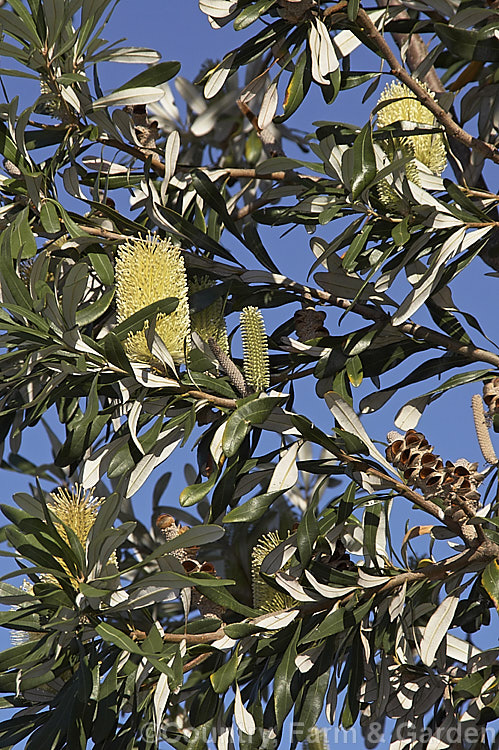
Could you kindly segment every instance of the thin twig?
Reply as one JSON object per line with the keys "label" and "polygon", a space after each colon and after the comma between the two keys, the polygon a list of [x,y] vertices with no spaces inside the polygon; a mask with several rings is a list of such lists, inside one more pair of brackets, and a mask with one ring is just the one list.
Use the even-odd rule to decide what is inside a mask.
{"label": "thin twig", "polygon": [[183,666],[183,673],[185,673],[196,667],[204,661],[210,656],[211,656],[211,652],[208,652],[201,654],[194,658],[188,662]]}
{"label": "thin twig", "polygon": [[[439,346],[474,361],[482,361],[499,368],[499,356],[493,353],[474,346],[459,343],[447,335],[409,321],[397,326],[397,330],[407,334],[416,339],[424,341],[434,346]],[[384,311],[369,305],[358,303],[353,303],[346,298],[342,298],[322,290],[305,286],[283,276],[278,285],[301,292],[307,298],[316,298],[347,311],[351,311],[369,320],[385,325],[390,324],[390,317]]]}
{"label": "thin twig", "polygon": [[236,408],[237,404],[236,399],[232,399],[226,398],[221,397],[198,390],[194,389],[187,389],[189,390],[182,391],[182,395],[190,396],[194,398],[202,400],[206,400],[213,404],[222,408]]}

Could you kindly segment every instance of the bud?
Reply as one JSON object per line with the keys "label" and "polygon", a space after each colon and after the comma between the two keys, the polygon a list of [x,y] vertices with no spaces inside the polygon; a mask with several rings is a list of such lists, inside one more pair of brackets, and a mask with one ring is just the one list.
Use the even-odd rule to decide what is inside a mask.
{"label": "bud", "polygon": [[[219,298],[205,308],[196,312],[191,313],[191,326],[193,331],[197,332],[202,339],[207,342],[210,338],[214,340],[226,354],[229,350],[227,331],[225,321],[223,314],[224,306],[224,298]],[[214,282],[207,276],[194,276],[189,282],[189,295],[209,288],[214,286]]]}
{"label": "bud", "polygon": [[[119,323],[150,304],[173,296],[179,300],[177,308],[171,314],[159,313],[156,317],[156,331],[164,343],[175,362],[179,363],[184,361],[184,349],[185,341],[189,346],[190,328],[187,281],[184,261],[179,247],[173,244],[170,238],[162,239],[150,234],[147,238],[134,238],[119,246],[116,262],[117,319]],[[149,324],[147,320],[142,330],[128,335],[124,346],[131,361],[157,364],[147,344],[146,333]]]}
{"label": "bud", "polygon": [[258,307],[245,307],[241,312],[240,320],[243,345],[243,361],[245,377],[249,385],[253,387],[256,392],[262,391],[269,387],[270,381],[269,361],[266,332],[262,315]]}

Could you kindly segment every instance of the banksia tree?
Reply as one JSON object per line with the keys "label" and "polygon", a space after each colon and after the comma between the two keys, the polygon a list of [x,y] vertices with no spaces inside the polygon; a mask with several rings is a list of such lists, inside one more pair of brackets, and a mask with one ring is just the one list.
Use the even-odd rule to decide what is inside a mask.
{"label": "banksia tree", "polygon": [[[116,262],[116,297],[117,319],[119,323],[151,304],[169,297],[178,298],[178,306],[170,315],[159,312],[156,317],[156,330],[176,364],[183,362],[185,347],[189,348],[190,322],[187,279],[184,262],[180,248],[172,243],[171,239],[163,239],[151,234],[148,238],[134,238],[119,246]],[[125,343],[125,348],[131,361],[152,364],[156,363],[145,336],[150,322],[146,322],[141,330],[129,334]]]}
{"label": "banksia tree", "polygon": [[265,390],[270,384],[270,375],[267,337],[262,314],[257,307],[245,307],[241,312],[240,319],[243,348],[243,360],[244,372],[247,383],[257,392]]}
{"label": "banksia tree", "polygon": [[[499,720],[499,667],[493,630],[499,608],[498,462],[492,442],[499,427],[499,345],[492,304],[499,271],[497,168],[498,164],[496,3],[434,0],[366,3],[308,0],[201,0],[197,3],[160,3],[148,28],[148,48],[133,47],[133,13],[126,30],[115,0],[0,0],[2,71],[0,114],[0,467],[4,472],[0,627],[25,634],[0,655],[0,704],[10,709],[0,721],[0,744],[43,748],[256,748],[325,750],[325,720],[373,750],[379,741],[408,750],[488,748],[490,722]],[[447,455],[466,455],[471,462],[441,459],[416,427],[420,418],[447,441]],[[189,82],[184,61],[170,60],[164,29],[180,34],[178,46],[201,73]],[[125,46],[109,37],[112,10],[128,39]],[[201,65],[212,35],[219,37],[218,61]],[[378,446],[393,423],[408,433],[391,435],[386,456]],[[242,346],[236,333],[232,360],[225,330],[237,331],[241,309]],[[392,71],[379,102],[374,106],[380,71]],[[473,434],[468,394],[470,383],[477,438]]]}

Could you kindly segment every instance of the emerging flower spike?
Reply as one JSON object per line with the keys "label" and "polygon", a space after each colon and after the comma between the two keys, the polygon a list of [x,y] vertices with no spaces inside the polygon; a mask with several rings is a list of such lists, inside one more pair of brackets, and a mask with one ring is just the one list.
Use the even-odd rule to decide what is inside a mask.
{"label": "emerging flower spike", "polygon": [[[170,239],[163,239],[151,235],[147,238],[134,238],[119,246],[116,262],[117,318],[119,323],[150,304],[168,297],[176,297],[179,301],[177,308],[170,314],[158,313],[156,320],[156,331],[164,343],[175,362],[179,363],[184,361],[184,344],[189,345],[190,325],[187,280],[184,261],[179,247],[174,245]],[[146,322],[142,330],[128,335],[124,346],[128,355],[132,361],[156,364],[156,360],[153,356],[147,343],[146,331],[150,323]]]}
{"label": "emerging flower spike", "polygon": [[[84,550],[90,531],[94,524],[100,507],[104,498],[94,498],[90,490],[85,490],[80,484],[75,484],[72,489],[59,487],[49,495],[54,501],[47,506],[61,522],[55,524],[57,531],[67,544],[71,544],[63,524],[69,527],[76,535]],[[115,551],[108,560],[112,564],[117,564]],[[68,573],[70,572],[63,560],[57,560]],[[72,583],[78,582],[71,576]],[[51,576],[50,580],[54,582]]]}
{"label": "emerging flower spike", "polygon": [[[409,121],[417,124],[434,126],[438,124],[432,112],[419,102],[414,93],[403,83],[393,82],[386,86],[379,99],[378,105],[384,102],[391,102],[379,110],[377,114],[378,125],[382,127],[401,121]],[[426,166],[435,174],[440,175],[447,164],[447,158],[444,137],[442,133],[431,133],[433,134],[410,135],[401,139],[395,139],[396,143],[407,155],[412,155]],[[419,83],[433,99],[434,93],[423,83]]]}
{"label": "emerging flower spike", "polygon": [[[293,606],[294,600],[288,595],[280,592],[268,585],[260,575],[260,569],[265,557],[283,541],[279,536],[278,532],[274,531],[262,536],[252,550],[251,561],[251,570],[253,597],[253,604],[255,608],[262,609],[269,612],[273,612]],[[289,567],[288,563],[285,567]]]}
{"label": "emerging flower spike", "polygon": [[245,307],[241,312],[240,321],[243,346],[243,359],[244,373],[248,384],[254,388],[257,393],[269,387],[270,381],[269,359],[266,333],[262,315],[258,307]]}
{"label": "emerging flower spike", "polygon": [[[229,353],[227,330],[223,314],[224,306],[224,298],[219,298],[202,310],[191,313],[191,328],[200,335],[203,340],[207,342],[212,337],[225,353]],[[214,286],[214,282],[207,276],[194,276],[189,282],[189,294],[191,295]]]}

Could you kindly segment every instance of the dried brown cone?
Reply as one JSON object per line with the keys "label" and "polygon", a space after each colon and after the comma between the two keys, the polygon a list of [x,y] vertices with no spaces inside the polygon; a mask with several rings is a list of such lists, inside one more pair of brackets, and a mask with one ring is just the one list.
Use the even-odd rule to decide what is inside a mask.
{"label": "dried brown cone", "polygon": [[299,310],[294,313],[294,324],[296,333],[299,340],[303,342],[313,339],[329,335],[328,329],[323,325],[327,314],[323,311],[317,311],[312,305],[308,305]]}
{"label": "dried brown cone", "polygon": [[389,445],[386,450],[386,457],[403,475],[408,484],[420,489],[425,496],[436,496],[441,498],[447,507],[446,513],[463,528],[463,536],[471,540],[476,538],[476,530],[471,526],[463,527],[475,515],[480,496],[476,488],[483,478],[477,471],[477,464],[460,459],[454,463],[449,461],[444,464],[440,456],[436,455],[423,434],[410,429],[404,437],[393,431],[388,434]]}
{"label": "dried brown cone", "polygon": [[446,475],[446,471],[441,457],[433,453],[433,446],[430,446],[423,434],[413,430],[409,430],[404,437],[395,432],[391,432],[387,435],[389,443],[386,452],[387,460],[395,466],[402,474],[407,483],[422,490],[424,494],[436,494],[443,485]]}
{"label": "dried brown cone", "polygon": [[484,384],[483,391],[483,399],[489,409],[490,414],[493,415],[499,412],[499,377],[495,377],[490,381]]}

